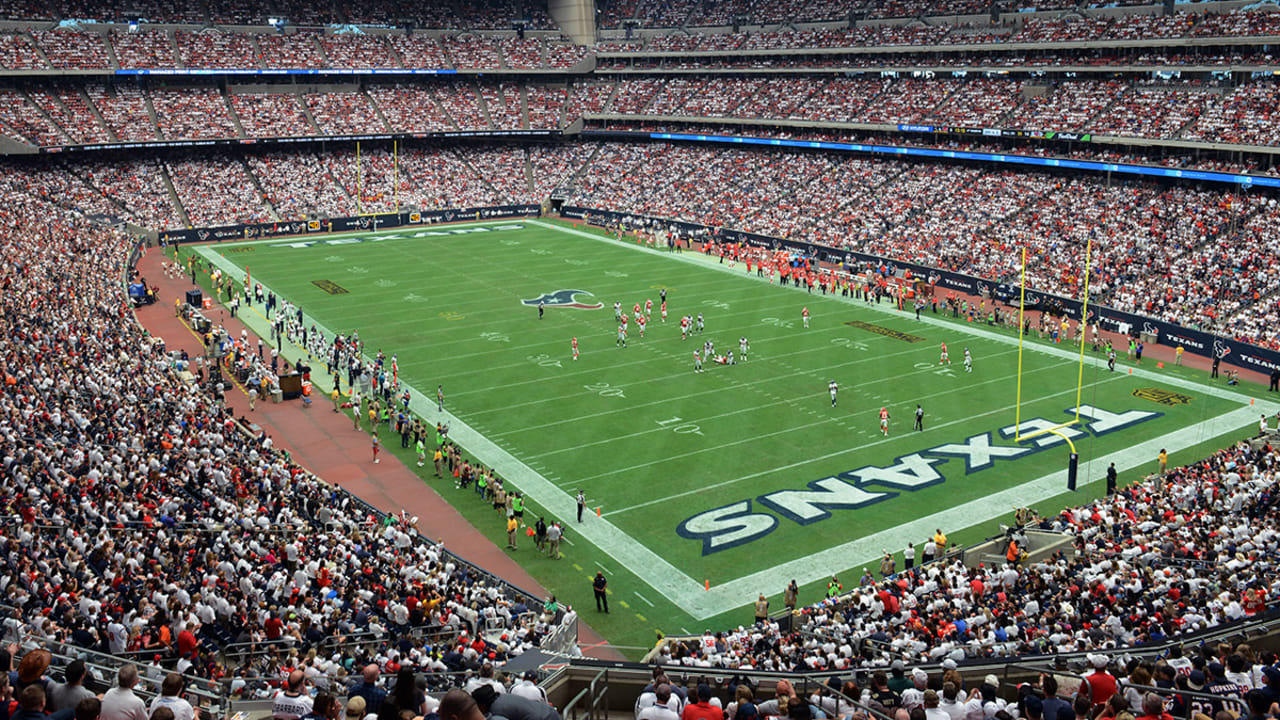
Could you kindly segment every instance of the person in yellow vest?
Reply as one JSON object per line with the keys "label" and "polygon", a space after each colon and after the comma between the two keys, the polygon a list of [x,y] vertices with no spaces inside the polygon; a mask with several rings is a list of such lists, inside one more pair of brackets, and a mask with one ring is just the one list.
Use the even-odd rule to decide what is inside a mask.
{"label": "person in yellow vest", "polygon": [[1166,473],[1167,459],[1168,458],[1166,449],[1162,448],[1158,455],[1159,471],[1162,475]]}
{"label": "person in yellow vest", "polygon": [[507,521],[507,528],[508,540],[507,549],[517,549],[517,545],[516,543],[519,526],[517,519],[513,516],[510,516]]}
{"label": "person in yellow vest", "polygon": [[330,395],[333,403],[333,412],[336,413],[340,412],[341,400],[341,394],[336,385]]}
{"label": "person in yellow vest", "polygon": [[1184,351],[1184,348],[1180,343],[1175,350],[1175,365],[1182,365],[1182,359]]}
{"label": "person in yellow vest", "polygon": [[1009,563],[1015,565],[1020,561],[1020,549],[1016,540],[1011,539],[1006,554],[1006,558]]}
{"label": "person in yellow vest", "polygon": [[938,558],[941,558],[946,549],[947,537],[939,527],[933,537],[933,541],[936,547],[936,554]]}

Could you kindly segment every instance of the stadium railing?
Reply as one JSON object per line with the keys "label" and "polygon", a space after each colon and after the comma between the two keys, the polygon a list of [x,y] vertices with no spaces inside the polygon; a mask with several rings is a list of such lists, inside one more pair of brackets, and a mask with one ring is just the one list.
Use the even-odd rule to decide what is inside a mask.
{"label": "stadium railing", "polygon": [[[1243,698],[1218,695],[1202,691],[1184,690],[1175,687],[1169,688],[1125,682],[1123,687],[1137,690],[1144,694],[1153,693],[1164,698],[1166,713],[1177,707],[1171,702],[1174,697],[1182,699],[1182,713],[1173,716],[1179,720],[1192,720],[1198,714],[1212,717],[1215,711],[1209,708],[1219,706],[1241,717],[1248,716],[1248,708]],[[1069,674],[1069,670],[1060,666],[1018,662],[1009,664],[1018,669],[1045,675],[1052,675],[1060,678]],[[1071,680],[1082,680],[1077,674]],[[1087,680],[1082,685],[1087,686]],[[1059,681],[1060,688],[1063,682]]]}
{"label": "stadium railing", "polygon": [[[138,659],[107,654],[51,639],[20,635],[16,641],[23,653],[42,647],[51,653],[53,660],[51,667],[60,668],[77,659],[82,660],[96,679],[105,685],[114,686],[116,674],[120,667],[132,663],[138,665],[140,682],[134,689],[139,696],[147,700],[158,695],[160,682],[169,671],[164,669],[159,678],[153,676],[145,663]],[[183,673],[185,684],[183,696],[196,708],[215,718],[222,717],[226,714],[228,697],[223,686],[216,682]],[[0,604],[0,610],[11,612],[16,609]]]}

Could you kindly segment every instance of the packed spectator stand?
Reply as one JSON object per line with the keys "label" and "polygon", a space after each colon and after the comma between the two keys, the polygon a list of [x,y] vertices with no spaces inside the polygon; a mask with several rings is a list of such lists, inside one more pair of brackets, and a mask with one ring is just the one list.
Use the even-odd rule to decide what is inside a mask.
{"label": "packed spectator stand", "polygon": [[[155,649],[161,626],[199,638],[200,649],[165,661],[198,677],[278,676],[281,664],[267,655],[242,668],[223,667],[211,650],[240,642],[278,642],[300,656],[322,635],[400,631],[410,625],[471,635],[456,646],[468,666],[488,652],[503,660],[533,646],[552,620],[415,534],[402,519],[379,519],[362,503],[312,477],[259,437],[245,434],[225,407],[172,375],[179,364],[127,322],[118,288],[132,239],[87,223],[86,217],[114,218],[151,230],[542,201],[566,187],[574,204],[820,243],[1004,281],[1013,279],[1012,248],[1032,248],[1031,285],[1076,296],[1085,243],[1095,237],[1098,302],[1279,349],[1280,207],[1274,194],[821,153],[710,148],[668,143],[560,142],[551,144],[416,144],[331,147],[115,158],[66,157],[42,167],[16,161],[0,168],[7,204],[0,216],[13,255],[5,325],[10,340],[8,444],[45,470],[6,477],[25,525],[6,539],[8,573],[83,576],[81,559],[98,575],[78,587],[34,582],[8,594],[32,637],[57,642],[82,638],[84,614],[104,629],[95,641],[109,651]],[[97,75],[81,84],[0,88],[0,132],[34,147],[130,142],[567,129],[585,116],[601,130],[625,130],[645,119],[745,119],[867,125],[928,124],[1086,133],[1148,140],[1274,146],[1280,93],[1274,79],[1075,75],[810,75],[802,69],[918,63],[921,56],[891,49],[932,43],[970,48],[931,62],[986,65],[1129,64],[1270,65],[1269,49],[1149,49],[1059,56],[1005,45],[1280,35],[1280,13],[1070,15],[989,24],[848,25],[851,11],[872,19],[989,12],[989,4],[972,0],[774,3],[625,0],[604,3],[600,26],[660,28],[839,21],[839,26],[611,37],[585,47],[560,36],[544,7],[513,0],[463,14],[445,4],[370,3],[337,9],[301,5],[291,22],[417,23],[442,33],[241,33],[226,29],[25,29],[0,32],[0,69],[25,70],[317,68],[553,71],[544,76],[460,77],[446,81],[341,81],[318,87],[116,82]],[[1077,538],[1077,552],[1025,567],[971,568],[949,559],[804,610],[799,630],[768,623],[721,634],[713,643],[671,642],[660,657],[677,666],[808,671],[1059,651],[1105,650],[1255,617],[1276,592],[1276,453],[1242,446],[1039,523]],[[1135,156],[1127,146],[1052,148],[1027,144],[1020,152],[1270,172],[1255,155]],[[260,8],[247,2],[137,3],[150,23],[264,24]],[[0,3],[0,13],[17,19],[94,16],[78,2]],[[792,67],[792,74],[664,75],[635,69]],[[348,603],[310,598],[287,613],[283,600],[322,575]],[[139,402],[156,411],[121,439],[120,409]],[[425,669],[444,669],[439,656],[417,646],[392,658]],[[758,129],[776,137],[848,137],[828,128]],[[371,545],[376,586],[358,571],[354,542]],[[32,318],[17,309],[35,296],[66,300]],[[886,54],[796,56],[789,51],[879,48]],[[319,673],[340,675],[351,657],[306,661]],[[556,75],[594,56],[604,69],[589,76]],[[85,359],[56,368],[39,355],[50,350]],[[126,571],[145,580],[121,587],[103,581]],[[503,634],[477,639],[480,626],[493,618]],[[866,638],[876,638],[878,651],[858,662]],[[876,135],[882,142],[922,143],[911,136]],[[291,540],[275,535],[263,522],[292,528]],[[1160,600],[1175,590],[1185,594],[1173,610]],[[52,268],[47,276],[16,272],[22,266]],[[512,18],[541,34],[512,33]],[[388,558],[415,558],[409,574]],[[107,541],[90,531],[119,525]],[[11,549],[39,547],[39,561]],[[1153,572],[1153,564],[1173,560],[1172,572]],[[71,252],[84,262],[56,263]]]}
{"label": "packed spectator stand", "polygon": [[[458,671],[485,656],[501,661],[535,646],[559,619],[541,604],[475,569],[418,534],[411,518],[385,517],[349,494],[307,473],[197,384],[178,379],[185,371],[204,373],[203,360],[169,352],[133,320],[121,289],[136,239],[95,224],[47,199],[67,186],[38,186],[45,177],[6,169],[0,176],[7,202],[0,214],[7,250],[4,297],[6,454],[23,460],[3,479],[16,521],[3,532],[5,577],[27,579],[7,586],[7,628],[28,643],[68,644],[118,655],[146,652],[171,669],[197,677],[232,680],[269,692],[282,663],[303,663],[309,649],[328,644],[339,656],[305,659],[306,665],[340,683],[352,660],[391,656],[420,669],[446,669],[444,648],[457,649]],[[280,652],[249,653],[242,664],[229,664],[231,646],[246,643]],[[98,186],[120,179],[121,170],[98,168],[91,175]],[[361,644],[343,644],[342,637],[369,635]],[[313,582],[332,593],[311,594]]]}
{"label": "packed spectator stand", "polygon": [[1280,456],[1270,445],[1256,449],[1243,441],[1199,462],[1132,485],[1102,499],[1033,520],[1030,526],[1074,536],[1074,553],[1060,553],[1031,564],[966,565],[960,557],[939,555],[937,560],[877,581],[861,582],[857,589],[802,610],[802,623],[785,632],[774,621],[717,634],[713,643],[674,641],[659,654],[664,663],[731,669],[821,671],[868,667],[886,669],[895,661],[917,664],[1014,655],[1040,655],[1133,648],[1260,615],[1278,590],[1274,570],[1277,532],[1275,504]]}

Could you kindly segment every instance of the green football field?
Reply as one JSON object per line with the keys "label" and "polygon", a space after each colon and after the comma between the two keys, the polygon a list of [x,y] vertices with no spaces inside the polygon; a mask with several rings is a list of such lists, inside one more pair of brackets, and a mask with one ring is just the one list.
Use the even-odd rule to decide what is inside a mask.
{"label": "green football field", "polygon": [[[331,332],[358,332],[369,353],[397,354],[401,379],[415,391],[414,409],[435,421],[435,387],[443,385],[452,438],[531,497],[534,510],[568,521],[567,559],[558,563],[518,550],[529,570],[564,600],[591,607],[588,577],[601,567],[610,573],[616,611],[607,617],[584,611],[587,621],[620,646],[651,645],[654,629],[675,633],[749,622],[748,604],[762,591],[778,606],[786,581],[799,580],[806,601],[816,601],[833,573],[848,587],[888,549],[896,554],[942,527],[955,541],[970,542],[990,536],[1018,505],[1051,512],[1098,495],[1107,464],[1114,462],[1125,482],[1154,470],[1161,447],[1183,463],[1244,435],[1271,406],[1222,385],[1202,385],[1200,373],[1121,362],[1113,373],[1087,351],[1079,423],[1066,430],[1079,454],[1081,492],[1066,494],[1067,445],[1053,434],[1015,442],[1012,429],[1019,411],[1024,434],[1076,418],[1078,349],[1029,339],[1022,357],[1022,406],[1016,408],[1017,338],[1006,330],[842,298],[780,287],[693,253],[670,255],[547,221],[517,221],[203,246],[195,250],[241,278],[243,269]],[[444,496],[495,540],[503,535],[501,523],[470,494],[427,475]],[[655,304],[644,338],[631,321],[627,348],[616,346],[615,300],[628,312],[648,299]],[[731,367],[708,362],[695,374],[693,353],[711,340],[717,354],[738,353],[745,336],[750,353]],[[679,317],[703,314],[706,331],[681,340]],[[581,488],[591,510],[578,525],[574,497]],[[924,410],[924,432],[911,429],[917,402]],[[666,288],[669,317],[660,322],[659,291]],[[887,437],[878,426],[882,406],[891,414]],[[942,342],[949,346],[951,364],[939,364]],[[966,346],[973,355],[972,373],[962,366]],[[833,380],[840,390],[833,407],[827,384]],[[576,336],[582,355],[572,360],[570,342]],[[804,307],[811,312],[810,328],[801,326]],[[537,299],[548,303],[540,320]]]}

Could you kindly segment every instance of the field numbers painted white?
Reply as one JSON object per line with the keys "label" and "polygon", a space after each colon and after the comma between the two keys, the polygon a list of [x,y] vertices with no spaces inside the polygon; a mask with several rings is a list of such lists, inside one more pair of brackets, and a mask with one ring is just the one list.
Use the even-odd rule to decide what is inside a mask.
{"label": "field numbers painted white", "polygon": [[558,359],[554,359],[545,354],[540,354],[536,355],[530,355],[526,356],[526,359],[542,367],[562,367],[561,361]]}
{"label": "field numbers painted white", "polygon": [[665,429],[668,428],[678,434],[695,434],[703,436],[699,426],[695,424],[683,421],[681,417],[674,417],[661,421],[655,421],[659,426]]}
{"label": "field numbers painted white", "polygon": [[616,388],[607,383],[596,383],[582,386],[588,391],[604,397],[616,397],[625,398],[624,391],[620,388]]}

